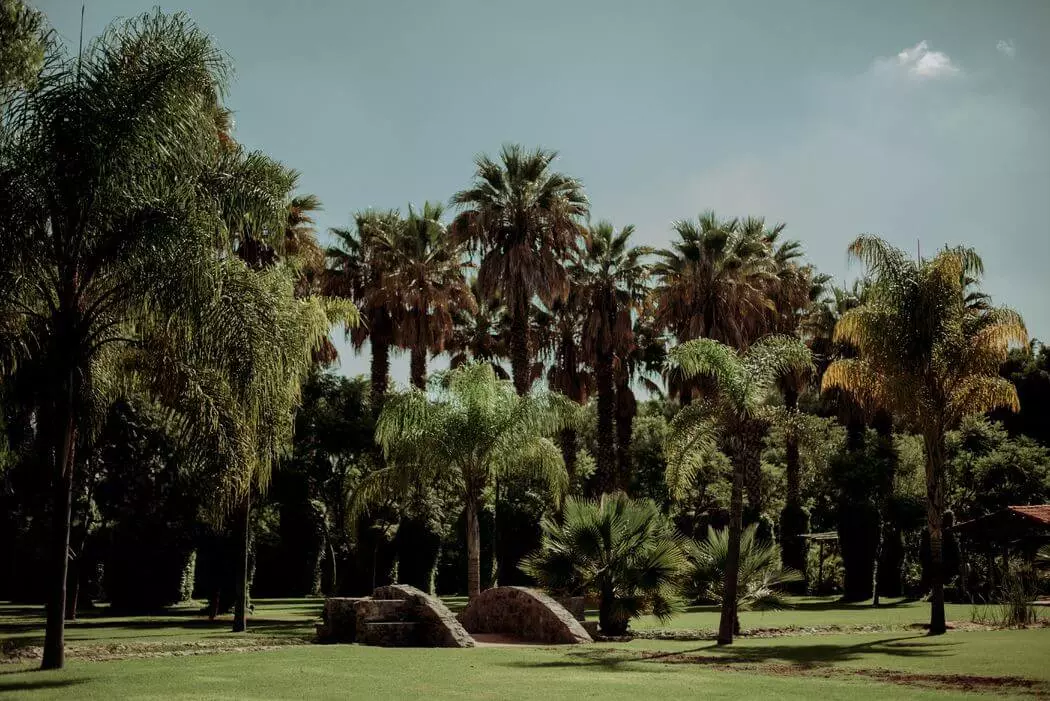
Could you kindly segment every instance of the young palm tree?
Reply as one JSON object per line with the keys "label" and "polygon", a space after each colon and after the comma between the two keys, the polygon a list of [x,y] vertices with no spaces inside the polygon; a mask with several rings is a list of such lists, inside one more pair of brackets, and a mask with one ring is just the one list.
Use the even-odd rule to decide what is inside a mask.
{"label": "young palm tree", "polygon": [[[786,607],[786,602],[781,591],[783,585],[800,581],[804,578],[800,571],[781,565],[779,549],[775,544],[757,537],[757,524],[751,524],[742,531],[740,542],[737,597],[734,608],[738,612],[742,610],[776,610]],[[692,594],[699,599],[722,602],[723,587],[730,557],[730,540],[728,530],[709,527],[707,537],[704,541],[691,543],[689,550],[691,569],[689,588]],[[738,614],[734,622],[736,635],[741,632]]]}
{"label": "young palm tree", "polygon": [[388,282],[392,292],[400,345],[410,350],[410,376],[412,385],[425,390],[427,354],[443,352],[454,331],[453,310],[472,315],[477,311],[477,305],[464,274],[465,245],[450,238],[441,220],[444,208],[439,204],[426,202],[419,213],[409,207],[409,213],[393,237],[377,239],[378,254],[389,268]]}
{"label": "young palm tree", "polygon": [[568,295],[569,279],[563,262],[575,247],[580,223],[588,212],[588,203],[581,182],[550,169],[557,152],[540,149],[531,152],[518,145],[505,145],[501,151],[499,164],[483,154],[477,158],[473,186],[452,196],[452,204],[465,209],[452,224],[455,235],[482,254],[477,282],[484,297],[499,295],[510,316],[509,347],[514,385],[519,395],[527,392],[533,379],[532,358],[534,350],[530,338],[530,310],[533,298],[538,296],[547,307]]}
{"label": "young palm tree", "polygon": [[545,517],[541,525],[543,533],[540,548],[522,561],[521,569],[552,591],[573,594],[597,594],[599,598],[599,624],[603,635],[617,636],[626,633],[630,619],[648,613],[667,621],[677,609],[677,594],[687,564],[685,540],[653,502],[646,500],[632,500],[622,493],[603,495],[599,501],[568,499],[561,518]]}
{"label": "young palm tree", "polygon": [[845,313],[835,327],[835,340],[852,344],[859,352],[858,358],[835,360],[824,374],[823,388],[845,391],[864,407],[887,409],[924,438],[927,494],[927,513],[931,558],[931,633],[943,633],[946,629],[943,592],[942,554],[944,499],[945,433],[955,427],[963,417],[1000,408],[1018,410],[1018,398],[1013,384],[997,375],[1011,344],[1027,344],[1027,333],[1019,314],[1009,309],[991,307],[982,297],[975,305],[971,287],[983,272],[983,263],[971,248],[944,249],[932,259],[910,260],[905,253],[876,237],[861,236],[850,245],[850,253],[865,263],[872,280],[864,304]]}
{"label": "young palm tree", "polygon": [[617,233],[609,222],[602,222],[584,232],[581,250],[574,255],[568,268],[574,289],[573,296],[581,315],[581,350],[593,368],[597,399],[598,429],[598,449],[597,462],[600,490],[605,493],[624,489],[627,476],[617,469],[616,433],[617,394],[614,374],[616,353],[623,355],[632,346],[634,317],[646,298],[649,268],[643,259],[652,252],[648,247],[632,247],[628,244],[635,227],[627,226]]}
{"label": "young palm tree", "polygon": [[480,542],[478,517],[486,492],[497,478],[521,474],[546,481],[553,495],[560,497],[568,483],[560,451],[549,438],[573,418],[573,410],[561,395],[532,393],[519,397],[510,383],[498,379],[489,364],[470,364],[449,372],[435,400],[417,389],[389,397],[376,425],[376,442],[381,446],[387,466],[368,475],[352,496],[351,519],[369,504],[383,498],[406,495],[414,487],[447,482],[458,492],[466,511],[468,566],[468,594],[475,597],[480,591]]}
{"label": "young palm tree", "polygon": [[676,346],[669,351],[670,372],[689,378],[704,377],[714,393],[682,409],[672,421],[665,451],[667,455],[667,485],[673,497],[681,497],[700,465],[698,455],[716,443],[733,463],[733,477],[730,508],[729,545],[722,599],[723,603],[718,638],[719,644],[732,644],[735,627],[739,561],[742,524],[744,480],[749,471],[756,469],[759,462],[763,439],[772,419],[766,400],[776,389],[778,379],[791,370],[803,371],[812,365],[811,352],[797,339],[784,336],[770,336],[757,341],[744,354],[711,339],[699,339]]}
{"label": "young palm tree", "polygon": [[667,328],[682,342],[698,338],[709,338],[737,348],[744,348],[762,332],[770,307],[768,292],[772,279],[763,221],[758,219],[719,220],[713,212],[705,212],[695,221],[679,221],[673,226],[678,238],[670,248],[658,252],[659,259],[653,268],[656,279],[653,294],[655,321],[661,328]]}
{"label": "young palm tree", "polygon": [[228,69],[209,39],[182,15],[167,16],[156,13],[115,25],[84,50],[81,58],[54,56],[39,84],[7,105],[0,138],[0,306],[18,320],[16,356],[31,357],[46,370],[47,385],[39,388],[37,413],[41,451],[54,478],[53,564],[43,667],[63,666],[64,613],[71,496],[80,410],[92,381],[93,362],[107,347],[136,342],[150,326],[174,320],[216,296],[215,232],[223,228],[215,219],[214,172],[209,166],[220,156],[213,111],[208,109],[223,85]]}

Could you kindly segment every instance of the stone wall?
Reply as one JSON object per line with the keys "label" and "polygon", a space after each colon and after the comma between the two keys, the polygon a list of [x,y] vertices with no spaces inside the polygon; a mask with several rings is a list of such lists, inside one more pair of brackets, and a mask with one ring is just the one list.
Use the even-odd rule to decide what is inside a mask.
{"label": "stone wall", "polygon": [[458,616],[465,629],[471,633],[496,633],[508,635],[527,641],[560,644],[567,644],[592,642],[591,637],[571,613],[548,595],[533,589],[509,586],[487,589],[471,600],[466,610]]}
{"label": "stone wall", "polygon": [[409,608],[409,616],[420,623],[419,637],[422,645],[436,647],[474,647],[475,641],[448,608],[438,599],[414,587],[407,585],[396,584],[377,588],[374,593],[374,599],[398,599],[405,600]]}
{"label": "stone wall", "polygon": [[356,641],[357,621],[356,605],[363,600],[359,598],[337,597],[330,597],[325,600],[322,616],[322,621],[317,627],[318,638],[321,642],[342,643],[351,643]]}

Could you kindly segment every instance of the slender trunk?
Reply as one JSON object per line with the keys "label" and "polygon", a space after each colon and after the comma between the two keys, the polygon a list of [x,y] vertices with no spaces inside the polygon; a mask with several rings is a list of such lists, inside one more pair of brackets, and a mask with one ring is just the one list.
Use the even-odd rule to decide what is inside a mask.
{"label": "slender trunk", "polygon": [[568,476],[570,485],[573,483],[575,476],[577,445],[577,434],[575,430],[571,428],[565,428],[560,433],[560,447]]}
{"label": "slender trunk", "polygon": [[427,368],[427,352],[426,348],[416,346],[411,349],[410,362],[410,372],[411,382],[413,386],[421,390],[426,390]]}
{"label": "slender trunk", "polygon": [[389,371],[389,343],[379,334],[373,334],[371,341],[371,401],[373,413],[376,417],[380,413],[387,390]]}
{"label": "slender trunk", "polygon": [[617,472],[619,484],[626,490],[631,484],[632,471],[630,457],[630,448],[633,435],[633,421],[637,412],[637,402],[629,385],[625,382],[620,382],[616,390],[616,438]]}
{"label": "slender trunk", "polygon": [[75,383],[75,370],[71,370],[66,378],[60,400],[56,403],[55,432],[61,437],[53,456],[53,483],[54,495],[52,528],[53,550],[52,591],[48,601],[46,627],[41,669],[58,669],[64,666],[64,637],[71,516],[74,459],[76,428],[74,411]]}
{"label": "slender trunk", "polygon": [[330,596],[335,596],[338,594],[337,563],[336,551],[331,541],[329,539],[328,547],[330,563],[330,584],[329,588]]}
{"label": "slender trunk", "polygon": [[729,537],[726,570],[723,588],[721,614],[717,642],[720,645],[732,644],[737,625],[737,614],[736,607],[740,550],[742,525],[744,477],[747,466],[743,454],[734,455],[733,468],[733,477],[730,508]]}
{"label": "slender trunk", "polygon": [[235,607],[232,632],[243,632],[247,630],[248,590],[248,570],[250,531],[250,515],[251,497],[250,488],[238,515],[237,538],[237,546],[241,549],[237,562],[237,574]]}
{"label": "slender trunk", "polygon": [[622,487],[617,477],[615,446],[615,392],[613,381],[612,357],[607,354],[599,354],[595,362],[595,374],[597,394],[597,464],[599,493],[610,493]]}
{"label": "slender trunk", "polygon": [[472,598],[480,594],[480,534],[478,518],[478,505],[474,499],[469,499],[466,510],[467,544],[467,553],[468,557],[467,568],[467,577],[468,597]]}
{"label": "slender trunk", "polygon": [[527,393],[531,384],[531,377],[528,308],[514,311],[511,322],[511,330],[510,347],[513,382],[517,393],[522,396]]}
{"label": "slender trunk", "polygon": [[944,510],[943,481],[943,472],[945,457],[944,433],[935,429],[924,436],[926,455],[927,513],[930,551],[929,565],[930,569],[930,594],[931,614],[929,634],[940,634],[946,631],[944,596],[943,550],[943,535],[942,526]]}
{"label": "slender trunk", "polygon": [[617,636],[624,635],[627,631],[628,621],[619,616],[614,616],[615,600],[615,592],[611,582],[606,579],[600,587],[599,614],[599,627],[603,636]]}
{"label": "slender trunk", "polygon": [[[808,517],[801,505],[801,465],[798,435],[794,430],[788,430],[785,445],[786,488],[785,493],[785,506],[781,515],[781,556],[783,565],[804,574],[806,570],[807,544],[801,536],[807,529]],[[789,387],[784,393],[786,409],[794,415],[797,410],[798,392]],[[802,581],[790,589],[797,593],[804,593],[806,582]]]}

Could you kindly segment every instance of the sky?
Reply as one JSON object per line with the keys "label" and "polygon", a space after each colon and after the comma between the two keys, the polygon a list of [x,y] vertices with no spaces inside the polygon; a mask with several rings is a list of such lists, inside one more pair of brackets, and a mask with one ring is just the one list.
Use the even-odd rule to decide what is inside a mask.
{"label": "sky", "polygon": [[[506,141],[558,150],[557,168],[584,181],[595,219],[636,225],[636,243],[662,247],[670,243],[672,222],[713,208],[720,216],[755,215],[783,223],[818,268],[845,282],[862,272],[846,255],[847,244],[859,233],[874,233],[909,251],[928,255],[946,244],[975,245],[986,262],[985,288],[996,302],[1021,311],[1033,336],[1050,339],[1050,3],[1046,0],[636,0],[528,0],[391,0],[367,3],[333,0],[176,0],[161,9],[187,11],[227,52],[236,70],[227,103],[236,113],[235,138],[301,171],[300,190],[317,194],[325,204],[318,227],[346,226],[357,209],[401,207],[429,199],[444,201],[470,183],[476,154],[495,154]],[[95,36],[114,18],[149,11],[156,0],[85,0],[85,37]],[[82,3],[73,0],[34,0],[71,47],[76,47]],[[367,349],[359,357],[343,342],[340,363],[347,374],[367,373]],[[407,357],[394,360],[394,380],[407,381]]]}

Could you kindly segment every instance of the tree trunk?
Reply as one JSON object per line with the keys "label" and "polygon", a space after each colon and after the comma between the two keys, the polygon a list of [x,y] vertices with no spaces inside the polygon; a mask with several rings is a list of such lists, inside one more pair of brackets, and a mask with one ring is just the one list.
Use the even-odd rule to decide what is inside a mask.
{"label": "tree trunk", "polygon": [[630,448],[633,435],[633,423],[637,410],[637,402],[629,385],[625,382],[620,382],[616,390],[616,442],[617,470],[618,482],[625,491],[631,485],[632,471],[630,460]]}
{"label": "tree trunk", "polygon": [[737,625],[737,614],[736,607],[741,536],[742,532],[743,498],[744,478],[747,465],[743,455],[736,454],[733,461],[733,477],[730,508],[729,538],[725,578],[723,588],[721,614],[717,642],[720,645],[732,644]]}
{"label": "tree trunk", "polygon": [[527,393],[531,384],[531,374],[528,308],[513,311],[511,326],[510,349],[513,381],[517,394],[522,395]]}
{"label": "tree trunk", "polygon": [[419,347],[412,347],[410,354],[410,372],[411,382],[413,386],[421,390],[426,390],[427,370],[427,349]]}
{"label": "tree trunk", "polygon": [[930,601],[931,605],[930,634],[943,634],[946,630],[944,595],[943,548],[943,537],[942,524],[944,511],[943,476],[945,449],[943,432],[935,431],[927,433],[924,437],[926,454],[927,512],[930,552]]}
{"label": "tree trunk", "polygon": [[248,570],[250,531],[250,510],[251,502],[250,487],[243,504],[237,517],[237,544],[241,551],[238,556],[235,606],[232,632],[243,632],[247,630],[248,590]]}
{"label": "tree trunk", "polygon": [[600,494],[610,493],[622,487],[617,476],[615,445],[615,389],[613,383],[612,357],[607,354],[599,354],[595,361],[595,374],[597,394],[597,457],[598,485]]}
{"label": "tree trunk", "polygon": [[41,669],[58,669],[64,666],[64,637],[71,516],[74,457],[76,437],[76,428],[73,402],[75,395],[75,371],[70,371],[56,406],[59,410],[54,417],[56,421],[54,431],[60,432],[60,441],[53,454],[53,481],[54,497],[52,521],[53,556],[52,591],[48,601],[46,627]]}
{"label": "tree trunk", "polygon": [[603,636],[617,636],[624,635],[627,631],[629,621],[614,615],[615,592],[610,582],[606,581],[600,586],[599,615],[599,627]]}
{"label": "tree trunk", "polygon": [[478,506],[475,500],[469,500],[466,508],[467,546],[467,577],[468,597],[473,598],[480,594],[480,532],[478,518]]}
{"label": "tree trunk", "polygon": [[389,371],[389,343],[378,334],[373,334],[371,341],[371,401],[373,414],[377,417],[380,412],[387,391]]}
{"label": "tree trunk", "polygon": [[577,445],[577,434],[575,430],[571,428],[567,428],[560,432],[559,441],[562,454],[569,480],[570,485],[574,482],[575,476]]}

